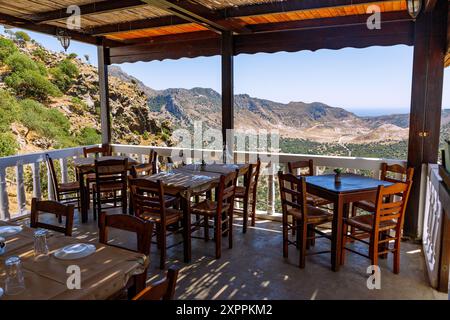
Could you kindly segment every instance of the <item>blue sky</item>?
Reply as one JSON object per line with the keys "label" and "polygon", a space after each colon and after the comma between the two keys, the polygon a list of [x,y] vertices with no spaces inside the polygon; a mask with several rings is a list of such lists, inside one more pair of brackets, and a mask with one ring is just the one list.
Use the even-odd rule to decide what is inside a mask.
{"label": "blue sky", "polygon": [[[321,50],[314,52],[306,51],[295,53],[240,55],[235,58],[235,93],[246,93],[252,96],[280,102],[300,101],[309,102],[319,101],[335,107],[341,107],[359,114],[382,114],[402,112],[409,112],[413,48],[405,46],[396,46],[392,47],[374,47],[363,49]],[[148,62],[128,63],[120,65],[123,70],[139,79],[153,89],[207,87],[220,91],[220,57],[205,58],[171,60]],[[96,47],[72,41],[67,53],[75,52],[80,56],[88,54],[92,63],[96,65],[97,59]],[[28,32],[34,39],[53,51],[62,51],[58,41],[52,36]],[[443,107],[450,108],[450,68],[445,69]]]}

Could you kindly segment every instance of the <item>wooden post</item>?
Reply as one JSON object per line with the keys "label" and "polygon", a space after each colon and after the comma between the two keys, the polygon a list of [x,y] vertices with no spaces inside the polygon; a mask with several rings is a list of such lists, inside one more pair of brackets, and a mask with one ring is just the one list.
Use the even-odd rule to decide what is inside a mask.
{"label": "wooden post", "polygon": [[226,147],[231,156],[232,154],[233,150],[233,136],[227,136],[227,130],[234,129],[234,80],[233,61],[234,55],[233,36],[231,32],[226,31],[222,33],[221,49],[222,57],[222,131],[224,151]]}
{"label": "wooden post", "polygon": [[99,87],[100,102],[101,118],[102,144],[111,144],[111,126],[110,111],[109,98],[108,75],[109,53],[109,49],[101,45],[97,46],[98,58],[98,65]]}
{"label": "wooden post", "polygon": [[412,188],[404,225],[404,235],[417,240],[421,235],[420,228],[421,222],[420,207],[422,163],[436,163],[438,158],[441,113],[442,103],[444,60],[446,48],[448,4],[447,0],[437,0],[433,8],[420,14],[415,23],[415,31],[412,88],[410,124],[408,155],[408,165],[415,168],[414,182]]}
{"label": "wooden post", "polygon": [[4,168],[0,168],[0,220],[6,220],[10,219],[9,205],[9,201],[7,189],[6,174],[6,169]]}
{"label": "wooden post", "polygon": [[17,214],[20,215],[26,210],[26,201],[25,190],[23,174],[23,162],[19,161],[16,166],[16,177],[17,187],[16,185],[17,195],[18,210]]}
{"label": "wooden post", "polygon": [[37,200],[41,200],[41,193],[40,168],[40,164],[39,162],[31,163],[33,182],[33,197],[39,199]]}

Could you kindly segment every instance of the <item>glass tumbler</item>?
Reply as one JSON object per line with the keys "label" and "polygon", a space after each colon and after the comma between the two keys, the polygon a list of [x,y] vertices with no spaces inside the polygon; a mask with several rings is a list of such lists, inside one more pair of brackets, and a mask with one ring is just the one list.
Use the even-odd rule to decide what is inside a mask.
{"label": "glass tumbler", "polygon": [[167,172],[169,173],[173,173],[173,163],[167,163],[166,168],[167,166]]}
{"label": "glass tumbler", "polygon": [[34,232],[34,257],[36,261],[44,260],[48,258],[49,248],[48,250],[47,239],[47,231],[42,229],[40,229]]}
{"label": "glass tumbler", "polygon": [[7,277],[5,281],[5,295],[15,295],[19,294],[25,290],[25,283],[23,274],[22,269],[21,259],[17,256],[10,256],[5,262]]}

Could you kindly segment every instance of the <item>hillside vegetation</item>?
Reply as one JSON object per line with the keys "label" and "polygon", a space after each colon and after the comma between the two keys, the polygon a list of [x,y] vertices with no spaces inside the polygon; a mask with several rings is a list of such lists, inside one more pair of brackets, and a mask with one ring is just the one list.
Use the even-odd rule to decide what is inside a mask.
{"label": "hillside vegetation", "polygon": [[[98,75],[96,68],[78,58],[75,54],[68,55],[49,51],[34,41],[24,32],[9,33],[8,37],[0,36],[0,157],[18,153],[93,144],[101,141],[99,109]],[[146,94],[135,84],[111,76],[110,83],[110,102],[113,118],[113,138],[116,143],[151,144],[170,144],[170,122],[153,117],[148,110]]]}

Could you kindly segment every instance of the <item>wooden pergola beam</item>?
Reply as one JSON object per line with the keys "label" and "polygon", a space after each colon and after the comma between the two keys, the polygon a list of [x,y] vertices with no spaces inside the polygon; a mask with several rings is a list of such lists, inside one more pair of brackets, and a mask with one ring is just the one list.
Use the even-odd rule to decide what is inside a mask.
{"label": "wooden pergola beam", "polygon": [[443,87],[444,57],[446,53],[448,0],[438,0],[431,11],[424,10],[415,21],[415,32],[412,87],[408,155],[408,166],[413,167],[415,171],[414,177],[404,225],[404,234],[414,239],[420,238],[420,230],[419,232],[421,206],[420,202],[422,174],[422,164],[437,163],[438,157]]}
{"label": "wooden pergola beam", "polygon": [[[249,25],[248,27],[254,33],[272,32],[276,31],[301,30],[312,29],[335,28],[344,27],[352,25],[366,25],[368,19],[371,15],[367,14],[365,15],[356,15],[335,17],[316,19],[311,19],[292,21],[273,23],[269,23]],[[412,21],[411,16],[405,11],[395,11],[391,12],[384,12],[381,16],[381,24],[403,21]]]}
{"label": "wooden pergola beam", "polygon": [[[242,17],[278,13],[285,13],[302,10],[309,10],[330,7],[335,7],[353,5],[368,3],[381,3],[386,1],[366,0],[304,0],[300,1],[296,0],[289,0],[281,2],[276,2],[254,5],[250,5],[228,8],[214,11],[207,9],[203,9],[200,13],[215,23],[220,24],[237,33],[247,33],[252,28],[248,25],[245,30],[242,26],[237,26],[233,19]],[[102,35],[153,28],[181,24],[186,23],[186,19],[175,15],[148,19],[137,20],[124,23],[106,25],[92,28],[90,31],[92,35]],[[179,6],[182,4],[187,8],[193,10],[188,1],[178,1],[170,0]]]}
{"label": "wooden pergola beam", "polygon": [[[83,5],[79,6],[81,16],[111,12],[140,7],[148,5],[140,0],[108,0],[106,1],[96,2]],[[23,19],[31,20],[36,23],[46,23],[61,20],[70,17],[73,13],[67,13],[67,7],[62,9],[53,10],[45,12],[42,12],[22,17]]]}
{"label": "wooden pergola beam", "polygon": [[[16,17],[6,14],[0,13],[0,24],[32,31],[46,34],[56,36],[57,30],[62,29],[55,26],[42,24],[36,24],[31,21],[21,18]],[[99,38],[91,35],[72,30],[64,29],[71,38],[78,41],[90,44],[97,45]],[[117,46],[122,46],[123,44],[117,41],[109,40],[105,39],[104,45],[112,47]]]}
{"label": "wooden pergola beam", "polygon": [[[234,55],[244,53],[251,54],[261,52],[272,53],[280,51],[294,52],[303,50],[338,49],[349,47],[361,48],[378,45],[383,46],[388,46],[400,44],[413,45],[414,41],[414,23],[410,21],[400,21],[387,24],[379,30],[368,30],[365,25],[352,25],[339,28],[329,28],[319,29],[269,32],[260,34],[238,35],[233,36],[234,42]],[[220,39],[214,38],[197,39],[189,41],[176,41],[172,38],[170,42],[164,43],[160,42],[156,44],[133,45],[111,48],[111,63],[117,63],[171,59],[178,59],[184,57],[209,56],[217,55],[221,53]]]}
{"label": "wooden pergola beam", "polygon": [[221,39],[221,53],[222,87],[222,129],[223,145],[228,154],[232,154],[233,148],[233,135],[227,134],[230,130],[234,129],[234,61],[234,44],[232,32],[223,32]]}
{"label": "wooden pergola beam", "polygon": [[174,15],[187,21],[199,24],[211,30],[220,34],[227,31],[232,31],[238,33],[247,33],[250,31],[244,27],[237,28],[223,20],[223,15],[219,12],[215,12],[197,2],[171,0],[142,0],[142,1],[171,13]]}

